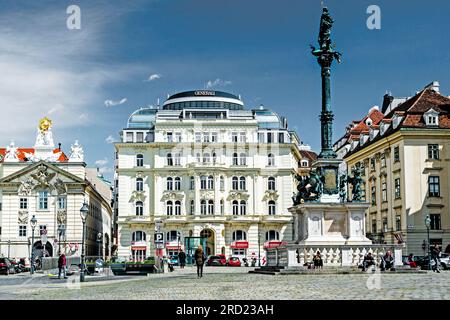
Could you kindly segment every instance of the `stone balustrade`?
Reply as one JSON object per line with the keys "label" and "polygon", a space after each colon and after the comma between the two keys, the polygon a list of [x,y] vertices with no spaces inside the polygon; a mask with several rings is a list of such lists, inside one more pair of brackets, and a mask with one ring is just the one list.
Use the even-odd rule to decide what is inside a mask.
{"label": "stone balustrade", "polygon": [[375,244],[367,245],[310,245],[288,244],[275,248],[266,248],[267,266],[297,267],[313,261],[313,257],[318,251],[320,252],[324,267],[346,267],[357,266],[363,262],[364,257],[367,253],[371,252],[377,265],[381,262],[381,257],[389,250],[393,253],[396,266],[403,264],[402,259],[402,245]]}

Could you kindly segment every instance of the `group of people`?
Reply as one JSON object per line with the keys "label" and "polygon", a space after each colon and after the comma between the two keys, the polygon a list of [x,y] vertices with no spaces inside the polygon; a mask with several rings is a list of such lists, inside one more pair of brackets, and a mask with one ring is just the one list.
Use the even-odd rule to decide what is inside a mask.
{"label": "group of people", "polygon": [[[385,271],[386,269],[395,270],[394,256],[393,256],[391,251],[389,249],[381,258],[380,267],[381,271]],[[363,272],[367,270],[370,266],[375,266],[375,261],[374,257],[370,251],[364,258],[363,262],[362,269]]]}

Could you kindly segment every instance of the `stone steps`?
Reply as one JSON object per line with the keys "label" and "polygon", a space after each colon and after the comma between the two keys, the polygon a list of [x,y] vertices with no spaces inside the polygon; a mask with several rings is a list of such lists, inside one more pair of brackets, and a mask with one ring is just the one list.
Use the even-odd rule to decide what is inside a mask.
{"label": "stone steps", "polygon": [[[286,268],[282,267],[262,267],[248,272],[254,274],[280,275],[299,274],[320,275],[331,274],[359,274],[363,273],[362,269],[355,267],[325,267],[321,269],[309,269],[304,267],[298,266],[300,267],[290,267]],[[401,267],[397,267],[396,271],[391,271],[389,270],[380,272],[383,274],[387,274],[390,273],[395,274],[416,273],[427,273],[427,271],[423,270],[414,269]]]}

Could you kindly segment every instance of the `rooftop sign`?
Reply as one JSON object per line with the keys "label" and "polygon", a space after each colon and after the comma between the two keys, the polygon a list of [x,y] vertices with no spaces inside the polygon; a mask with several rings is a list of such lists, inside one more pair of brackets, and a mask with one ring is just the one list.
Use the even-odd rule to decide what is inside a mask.
{"label": "rooftop sign", "polygon": [[195,94],[197,96],[215,96],[215,91],[207,90],[198,90],[200,91],[195,91],[194,95]]}

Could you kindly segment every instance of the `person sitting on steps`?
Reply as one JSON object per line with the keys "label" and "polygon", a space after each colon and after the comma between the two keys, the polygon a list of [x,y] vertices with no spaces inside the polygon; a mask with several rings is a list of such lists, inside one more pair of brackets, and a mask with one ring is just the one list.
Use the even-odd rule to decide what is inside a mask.
{"label": "person sitting on steps", "polygon": [[374,259],[371,252],[370,252],[364,257],[363,264],[363,268],[362,270],[363,272],[366,271],[369,266],[375,265]]}
{"label": "person sitting on steps", "polygon": [[317,252],[313,259],[314,263],[314,268],[323,268],[323,260],[322,260],[320,251],[317,251]]}
{"label": "person sitting on steps", "polygon": [[387,269],[391,269],[391,271],[393,271],[395,270],[394,265],[394,258],[390,250],[388,250],[384,256],[382,258],[380,265],[381,271],[385,271]]}

